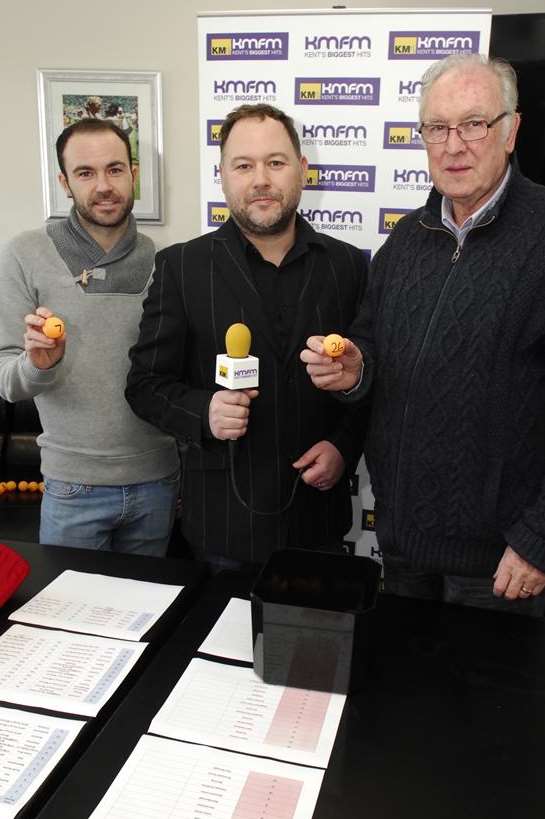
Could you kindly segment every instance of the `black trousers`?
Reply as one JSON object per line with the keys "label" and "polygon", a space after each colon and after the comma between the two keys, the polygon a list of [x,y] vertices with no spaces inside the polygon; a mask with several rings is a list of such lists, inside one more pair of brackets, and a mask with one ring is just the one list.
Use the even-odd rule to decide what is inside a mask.
{"label": "black trousers", "polygon": [[384,591],[395,595],[442,601],[481,608],[536,617],[543,617],[545,612],[545,598],[543,594],[537,597],[521,598],[514,600],[493,596],[493,578],[488,576],[474,577],[426,573],[414,570],[404,559],[397,556],[383,555],[384,569]]}

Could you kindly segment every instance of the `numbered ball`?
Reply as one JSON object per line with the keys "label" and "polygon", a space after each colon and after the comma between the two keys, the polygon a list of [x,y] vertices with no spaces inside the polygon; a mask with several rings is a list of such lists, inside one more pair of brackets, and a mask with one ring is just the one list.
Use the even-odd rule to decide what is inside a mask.
{"label": "numbered ball", "polygon": [[340,356],[344,353],[345,348],[344,339],[339,335],[333,332],[324,338],[323,343],[324,352],[329,356],[333,358]]}
{"label": "numbered ball", "polygon": [[7,491],[14,491],[17,487],[17,485],[15,481],[11,480],[6,482],[6,487]]}
{"label": "numbered ball", "polygon": [[27,481],[22,480],[18,483],[17,487],[20,492],[25,492],[28,490],[29,486]]}
{"label": "numbered ball", "polygon": [[60,338],[64,333],[64,323],[60,317],[52,316],[47,318],[42,328],[43,333],[49,338],[54,339]]}

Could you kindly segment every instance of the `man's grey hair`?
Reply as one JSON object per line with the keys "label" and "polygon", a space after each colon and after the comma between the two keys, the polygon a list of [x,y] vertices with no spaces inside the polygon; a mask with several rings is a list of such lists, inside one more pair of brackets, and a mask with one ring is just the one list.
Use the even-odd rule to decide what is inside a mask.
{"label": "man's grey hair", "polygon": [[[462,55],[454,54],[432,64],[423,75],[419,108],[420,121],[423,122],[428,94],[433,85],[440,77],[449,72],[461,73],[479,67],[483,67],[489,71],[498,79],[503,103],[503,109],[512,115],[516,112],[518,101],[517,76],[513,67],[505,60],[498,58],[493,58],[480,54],[470,54]],[[512,124],[512,117],[505,118],[504,134],[507,135]]]}

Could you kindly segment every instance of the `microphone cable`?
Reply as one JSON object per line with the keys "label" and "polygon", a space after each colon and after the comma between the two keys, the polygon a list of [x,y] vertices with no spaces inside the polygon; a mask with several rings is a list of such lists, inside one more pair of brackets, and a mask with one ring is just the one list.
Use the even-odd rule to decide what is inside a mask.
{"label": "microphone cable", "polygon": [[236,440],[228,440],[230,477],[232,489],[237,500],[243,507],[252,513],[263,516],[278,516],[286,512],[291,506],[294,500],[297,488],[301,478],[303,470],[299,470],[294,482],[291,493],[285,505],[276,510],[258,510],[248,504],[241,496],[237,484],[235,474],[235,467],[234,460],[236,445]]}

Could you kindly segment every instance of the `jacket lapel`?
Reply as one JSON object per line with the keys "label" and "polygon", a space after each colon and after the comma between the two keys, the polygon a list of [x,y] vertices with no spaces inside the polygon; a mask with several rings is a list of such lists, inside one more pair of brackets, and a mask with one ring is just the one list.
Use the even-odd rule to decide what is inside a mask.
{"label": "jacket lapel", "polygon": [[311,247],[305,258],[305,269],[304,282],[299,297],[297,309],[296,320],[293,325],[285,355],[286,364],[294,354],[298,354],[305,345],[306,339],[310,333],[310,327],[320,295],[318,283],[320,278],[316,270],[317,254],[316,250]]}
{"label": "jacket lapel", "polygon": [[308,249],[305,255],[305,272],[303,285],[299,297],[296,320],[293,325],[286,351],[285,358],[286,364],[294,355],[298,356],[300,351],[305,346],[306,340],[310,335],[317,333],[317,317],[320,312],[320,304],[330,298],[323,283],[328,279],[324,274],[323,264],[328,264],[328,254],[321,249],[326,247],[323,237],[302,219],[298,218],[298,228],[306,235],[308,243]]}
{"label": "jacket lapel", "polygon": [[214,233],[213,242],[213,257],[212,261],[214,274],[222,278],[226,285],[230,288],[241,307],[241,312],[253,335],[258,333],[264,338],[274,354],[279,357],[278,346],[275,341],[268,319],[263,309],[261,298],[254,284],[252,275],[243,251],[241,244],[233,230],[232,226],[228,222]]}

